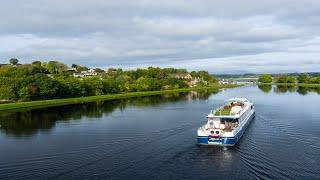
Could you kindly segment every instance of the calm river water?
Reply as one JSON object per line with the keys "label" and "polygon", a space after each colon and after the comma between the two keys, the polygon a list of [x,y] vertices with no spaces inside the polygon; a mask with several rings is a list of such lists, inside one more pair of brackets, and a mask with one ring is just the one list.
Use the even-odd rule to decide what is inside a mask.
{"label": "calm river water", "polygon": [[[235,179],[320,179],[320,90],[292,87],[248,86],[217,92],[195,92],[103,102],[92,103],[14,112],[0,112],[0,179],[210,179],[214,178]],[[207,121],[205,117],[211,109],[222,105],[226,99],[233,97],[246,97],[256,104],[256,117],[249,126],[239,143],[234,147],[205,147],[196,145],[196,129]]]}

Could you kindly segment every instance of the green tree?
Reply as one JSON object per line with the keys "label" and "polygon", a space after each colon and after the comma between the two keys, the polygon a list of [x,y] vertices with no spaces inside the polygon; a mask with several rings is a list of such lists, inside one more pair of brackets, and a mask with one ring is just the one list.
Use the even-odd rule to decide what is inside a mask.
{"label": "green tree", "polygon": [[309,79],[308,83],[313,84],[320,84],[320,76],[316,77],[313,77]]}
{"label": "green tree", "polygon": [[314,78],[314,83],[316,84],[320,84],[320,76]]}
{"label": "green tree", "polygon": [[8,61],[13,65],[17,65],[19,61],[17,58],[12,58]]}
{"label": "green tree", "polygon": [[47,64],[47,68],[49,72],[49,73],[54,74],[58,73],[57,72],[56,63],[55,61],[49,61]]}
{"label": "green tree", "polygon": [[17,97],[13,86],[5,85],[1,85],[0,88],[0,100],[17,100]]}
{"label": "green tree", "polygon": [[137,91],[144,91],[155,90],[160,89],[160,86],[159,81],[156,81],[155,78],[141,77],[135,82]]}
{"label": "green tree", "polygon": [[197,73],[200,78],[206,81],[211,82],[216,81],[218,80],[216,80],[206,71],[198,71],[198,73]]}
{"label": "green tree", "polygon": [[56,61],[49,61],[47,64],[47,68],[50,73],[53,74],[60,74],[64,72],[68,69],[68,66],[63,63]]}
{"label": "green tree", "polygon": [[308,83],[308,82],[310,78],[308,75],[309,74],[300,74],[297,79],[298,83]]}
{"label": "green tree", "polygon": [[89,68],[85,66],[83,66],[77,65],[76,68],[77,73],[78,72],[85,71],[89,70]]}
{"label": "green tree", "polygon": [[288,76],[290,77],[287,77],[287,83],[296,83],[296,78],[292,76]]}
{"label": "green tree", "polygon": [[33,60],[32,65],[38,68],[40,68],[42,65],[41,61],[34,61]]}
{"label": "green tree", "polygon": [[258,82],[265,83],[271,83],[272,81],[272,76],[269,74],[262,74],[264,75],[260,75],[258,81]]}
{"label": "green tree", "polygon": [[192,71],[190,74],[193,78],[197,77],[198,75],[196,71]]}
{"label": "green tree", "polygon": [[22,87],[19,91],[19,99],[23,101],[27,101],[31,100],[31,97],[30,92],[28,88],[29,87]]}
{"label": "green tree", "polygon": [[276,83],[287,83],[287,76],[282,75],[276,78]]}
{"label": "green tree", "polygon": [[97,68],[96,67],[95,72],[100,73],[104,73],[105,71],[99,68]]}

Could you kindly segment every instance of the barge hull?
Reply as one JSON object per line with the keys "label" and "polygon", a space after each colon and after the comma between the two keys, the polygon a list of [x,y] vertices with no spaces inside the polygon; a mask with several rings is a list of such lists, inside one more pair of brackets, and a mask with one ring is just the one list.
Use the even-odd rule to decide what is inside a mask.
{"label": "barge hull", "polygon": [[213,138],[209,136],[198,136],[197,139],[197,143],[200,145],[207,145],[224,146],[233,146],[237,144],[237,143],[241,138],[247,128],[252,120],[254,119],[255,115],[255,113],[252,113],[251,115],[244,126],[242,128],[236,135],[237,136],[231,137],[227,137]]}

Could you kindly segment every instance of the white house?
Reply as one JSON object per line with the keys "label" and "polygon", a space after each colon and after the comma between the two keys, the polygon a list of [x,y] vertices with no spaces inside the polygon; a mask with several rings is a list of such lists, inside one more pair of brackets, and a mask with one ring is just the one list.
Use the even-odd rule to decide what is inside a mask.
{"label": "white house", "polygon": [[91,68],[90,69],[85,71],[81,71],[80,73],[73,73],[73,76],[79,78],[87,77],[92,76],[96,76],[99,74],[94,70],[96,69]]}
{"label": "white house", "polygon": [[198,77],[196,77],[190,81],[190,86],[193,87],[197,85],[197,84],[201,82],[205,84],[206,86],[208,82],[204,80],[205,79]]}
{"label": "white house", "polygon": [[192,76],[188,73],[173,73],[175,74],[171,74],[171,76],[178,79],[182,79],[191,80],[192,78]]}

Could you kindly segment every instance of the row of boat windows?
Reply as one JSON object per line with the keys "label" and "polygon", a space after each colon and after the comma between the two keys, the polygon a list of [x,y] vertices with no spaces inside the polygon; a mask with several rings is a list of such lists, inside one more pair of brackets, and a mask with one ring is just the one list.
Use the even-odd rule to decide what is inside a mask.
{"label": "row of boat windows", "polygon": [[220,120],[222,123],[227,122],[232,122],[233,123],[238,122],[238,118],[222,118]]}
{"label": "row of boat windows", "polygon": [[[246,111],[245,111],[243,115],[239,118],[239,122],[242,122],[246,117],[247,119],[247,115],[251,112],[248,110]],[[250,107],[253,108],[253,106]]]}

